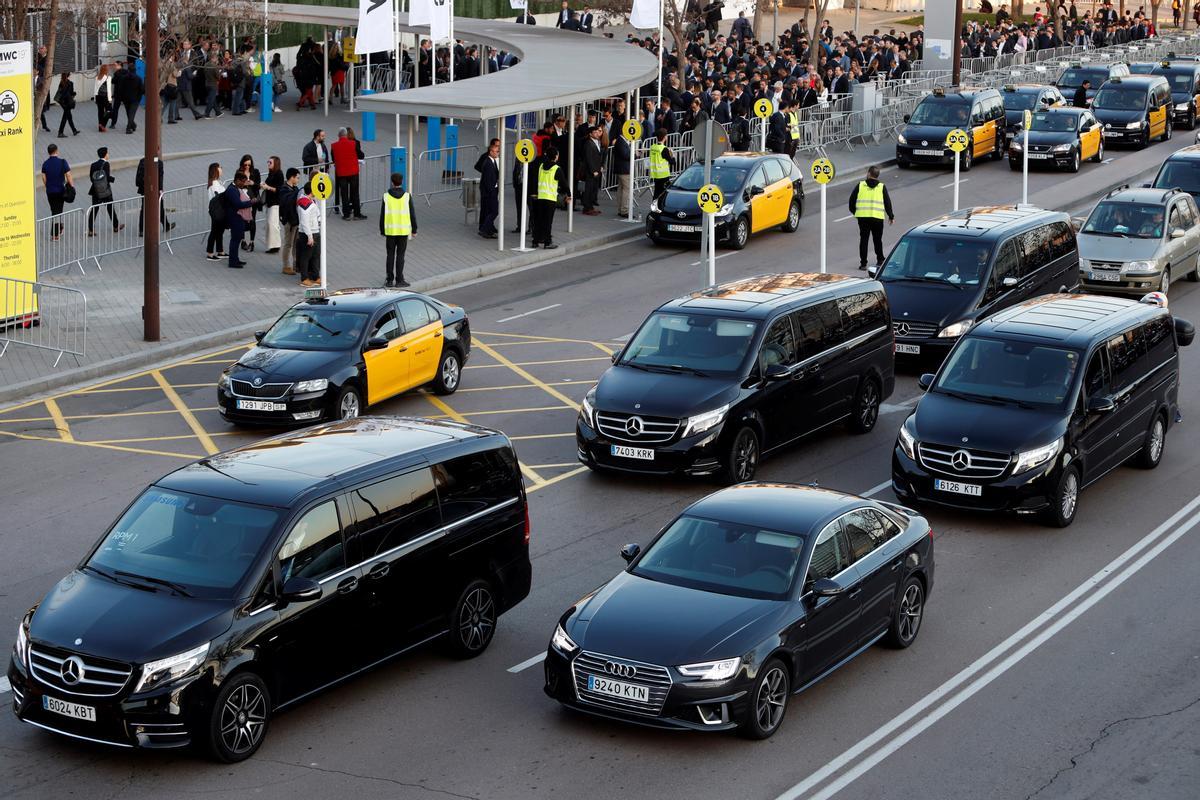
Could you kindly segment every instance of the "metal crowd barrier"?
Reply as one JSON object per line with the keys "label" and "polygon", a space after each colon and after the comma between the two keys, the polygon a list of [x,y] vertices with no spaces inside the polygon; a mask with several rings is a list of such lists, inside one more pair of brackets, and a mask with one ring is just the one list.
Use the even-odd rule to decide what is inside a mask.
{"label": "metal crowd barrier", "polygon": [[6,353],[9,346],[14,344],[56,352],[55,368],[65,353],[81,357],[86,354],[86,296],[79,289],[9,278],[0,278],[0,358]]}
{"label": "metal crowd barrier", "polygon": [[424,151],[418,155],[411,180],[411,190],[414,195],[425,199],[427,205],[431,205],[431,197],[436,194],[461,191],[464,173],[471,170],[480,153],[477,145],[466,145],[455,148],[442,148]]}

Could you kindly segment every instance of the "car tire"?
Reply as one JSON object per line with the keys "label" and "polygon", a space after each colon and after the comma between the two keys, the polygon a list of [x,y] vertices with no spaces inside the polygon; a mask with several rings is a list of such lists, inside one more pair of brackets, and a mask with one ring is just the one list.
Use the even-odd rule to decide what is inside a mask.
{"label": "car tire", "polygon": [[1154,469],[1160,464],[1165,449],[1166,427],[1166,420],[1163,414],[1156,413],[1145,435],[1142,447],[1138,454],[1136,462],[1139,467],[1149,470]]}
{"label": "car tire", "polygon": [[222,684],[212,705],[204,741],[207,751],[212,758],[223,763],[235,763],[245,760],[254,754],[265,739],[270,720],[271,704],[269,692],[265,683],[256,673],[244,671],[233,675]]}
{"label": "car tire", "polygon": [[435,394],[443,396],[453,394],[458,388],[461,382],[462,365],[459,353],[454,348],[447,348],[443,353],[432,386]]}
{"label": "car tire", "polygon": [[878,420],[882,396],[877,382],[874,378],[868,377],[863,381],[855,398],[853,409],[849,423],[851,430],[856,433],[862,434],[869,433],[875,426]]}
{"label": "car tire", "polygon": [[969,142],[966,149],[962,151],[961,157],[960,168],[961,172],[969,172],[973,165],[973,142]]}
{"label": "car tire", "polygon": [[333,407],[333,417],[337,420],[353,419],[361,415],[363,407],[361,393],[354,385],[345,385],[338,394]]}
{"label": "car tire", "polygon": [[788,217],[781,227],[782,232],[792,233],[796,231],[799,227],[802,211],[799,201],[793,200],[789,206]]}
{"label": "car tire", "polygon": [[786,665],[777,658],[770,658],[763,664],[754,683],[746,709],[738,725],[738,734],[745,738],[756,740],[766,739],[775,734],[781,726],[785,715],[790,694],[790,679]]}
{"label": "car tire", "polygon": [[1168,114],[1168,117],[1164,126],[1164,133],[1162,134],[1161,141],[1165,142],[1170,141],[1173,135],[1173,124]]}
{"label": "car tire", "polygon": [[999,131],[996,135],[996,147],[993,153],[994,160],[1001,160],[1006,157],[1007,147],[1007,141],[1003,135],[1003,131]]}
{"label": "car tire", "polygon": [[1198,259],[1196,267],[1186,275],[1186,279],[1190,282],[1200,282],[1200,259]]}
{"label": "car tire", "polygon": [[1197,116],[1196,109],[1194,108],[1190,110],[1189,115],[1187,119],[1187,124],[1188,130],[1195,130],[1197,121]]}
{"label": "car tire", "polygon": [[1102,163],[1104,156],[1104,145],[1102,137],[1098,144],[1097,151],[1095,155],[1093,160],[1097,163]]}
{"label": "car tire", "polygon": [[923,611],[925,603],[925,588],[920,578],[911,575],[905,582],[897,596],[897,601],[886,637],[887,644],[893,648],[904,649],[912,645],[918,635],[923,619]]}
{"label": "car tire", "polygon": [[746,245],[750,236],[750,223],[748,217],[744,215],[739,217],[732,230],[729,237],[729,246],[734,250],[742,250]]}
{"label": "car tire", "polygon": [[1065,528],[1071,525],[1076,515],[1078,508],[1078,496],[1081,487],[1079,469],[1073,464],[1065,468],[1051,497],[1051,504],[1045,513],[1045,522],[1052,527]]}
{"label": "car tire", "polygon": [[450,618],[450,629],[446,637],[446,648],[455,658],[466,659],[473,658],[483,653],[493,639],[497,623],[498,609],[497,601],[490,584],[483,580],[474,580],[464,588],[453,608]]}
{"label": "car tire", "polygon": [[896,164],[899,169],[908,169],[912,166],[911,162],[907,160],[897,159]]}
{"label": "car tire", "polygon": [[1013,171],[1021,171],[1022,165],[1020,161],[1014,160],[1010,158],[1009,163],[1010,169]]}
{"label": "car tire", "polygon": [[1150,145],[1150,131],[1149,124],[1147,121],[1147,125],[1138,143],[1138,149],[1144,149]]}
{"label": "car tire", "polygon": [[755,431],[749,426],[742,426],[733,438],[725,455],[722,474],[723,480],[728,485],[746,482],[752,480],[757,470],[761,453],[759,438]]}
{"label": "car tire", "polygon": [[1165,295],[1168,295],[1171,282],[1170,267],[1166,266],[1163,270],[1160,279],[1157,290]]}
{"label": "car tire", "polygon": [[1068,168],[1071,173],[1079,173],[1081,162],[1079,151],[1077,149],[1072,152],[1072,161]]}

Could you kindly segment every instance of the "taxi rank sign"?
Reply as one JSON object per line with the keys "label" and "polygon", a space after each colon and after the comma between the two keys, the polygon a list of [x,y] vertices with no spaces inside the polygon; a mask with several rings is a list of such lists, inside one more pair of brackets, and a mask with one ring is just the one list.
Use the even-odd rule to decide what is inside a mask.
{"label": "taxi rank sign", "polygon": [[32,50],[29,42],[0,42],[0,163],[4,164],[7,176],[0,191],[0,323],[37,313],[37,299],[31,291],[15,290],[8,280],[36,281],[36,262],[34,184],[32,69],[31,64]]}

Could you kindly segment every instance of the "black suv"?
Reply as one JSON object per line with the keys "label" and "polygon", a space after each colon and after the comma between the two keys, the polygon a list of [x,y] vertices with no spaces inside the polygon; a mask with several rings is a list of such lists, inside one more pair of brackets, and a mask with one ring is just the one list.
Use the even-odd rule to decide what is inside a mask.
{"label": "black suv", "polygon": [[937,375],[921,375],[920,385],[929,391],[900,429],[892,464],[893,491],[903,502],[918,501],[971,509],[1043,513],[1049,525],[1067,527],[1076,516],[1079,490],[1134,456],[1147,469],[1159,465],[1169,426],[1178,420],[1179,345],[1189,345],[1195,333],[1191,324],[1173,317],[1157,304],[1101,296],[1053,295],[1023,304],[980,323],[959,341]]}
{"label": "black suv", "polygon": [[1079,284],[1078,250],[1069,215],[1020,205],[963,209],[915,227],[902,237],[881,269],[871,268],[870,273],[878,276],[886,290],[892,314],[897,354],[941,360],[976,320],[1037,295],[1076,288]]}
{"label": "black suv", "polygon": [[665,302],[646,319],[582,403],[576,430],[579,460],[592,469],[664,474],[721,475],[729,483],[753,478],[761,455],[788,444],[804,435],[847,418],[855,431],[870,432],[877,420],[880,404],[894,391],[893,339],[886,297],[878,281],[833,274],[784,273],[759,276],[730,283]]}
{"label": "black suv", "polygon": [[1200,107],[1200,63],[1193,61],[1165,61],[1154,69],[1153,74],[1165,77],[1169,81],[1172,105],[1171,118],[1175,124],[1183,125],[1192,130],[1196,129],[1198,105]]}
{"label": "black suv", "polygon": [[529,527],[524,488],[513,448],[503,433],[451,422],[368,416],[290,434],[201,460],[164,476],[140,494],[83,560],[21,622],[8,675],[19,720],[78,739],[125,747],[174,748],[196,743],[226,763],[246,759],[260,746],[274,711],[420,644],[439,638],[457,657],[476,657],[491,643],[499,615],[526,597],[530,588]]}

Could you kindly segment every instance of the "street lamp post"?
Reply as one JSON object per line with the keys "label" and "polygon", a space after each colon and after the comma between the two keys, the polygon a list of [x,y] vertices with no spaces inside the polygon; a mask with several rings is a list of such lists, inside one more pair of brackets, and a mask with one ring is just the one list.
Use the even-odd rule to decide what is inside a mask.
{"label": "street lamp post", "polygon": [[144,192],[142,208],[144,289],[143,312],[144,340],[154,342],[160,339],[159,263],[160,188],[158,169],[160,154],[159,41],[159,19],[158,0],[146,0],[146,21],[144,33],[147,90],[145,94]]}

